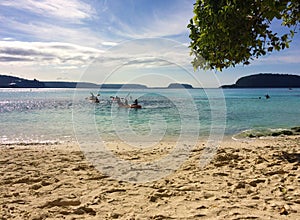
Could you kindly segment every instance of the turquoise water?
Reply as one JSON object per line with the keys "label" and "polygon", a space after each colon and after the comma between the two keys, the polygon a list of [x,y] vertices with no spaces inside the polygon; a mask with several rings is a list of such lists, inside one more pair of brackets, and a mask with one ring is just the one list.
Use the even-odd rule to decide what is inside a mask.
{"label": "turquoise water", "polygon": [[[147,141],[178,138],[180,136],[187,139],[203,138],[213,133],[219,137],[225,128],[224,135],[231,136],[247,129],[278,128],[288,128],[300,125],[300,89],[229,89],[225,90],[215,89],[196,89],[190,90],[180,89],[176,90],[152,89],[131,91],[127,90],[101,90],[100,104],[90,103],[86,98],[92,90],[84,89],[0,89],[0,143],[45,143],[74,141],[92,135],[105,141],[116,140]],[[112,102],[110,96],[127,97],[130,103],[137,98],[143,109],[131,109],[119,108],[116,103]],[[266,100],[264,94],[268,94],[272,97]],[[95,89],[91,92],[98,93]]]}

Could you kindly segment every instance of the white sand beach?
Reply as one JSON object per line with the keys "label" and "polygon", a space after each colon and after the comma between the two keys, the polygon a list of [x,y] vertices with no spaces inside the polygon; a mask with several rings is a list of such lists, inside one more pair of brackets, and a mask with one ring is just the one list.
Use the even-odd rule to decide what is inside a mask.
{"label": "white sand beach", "polygon": [[[213,160],[204,168],[199,167],[199,161],[203,148],[203,143],[199,143],[192,151],[192,155],[181,165],[179,169],[167,176],[156,181],[144,183],[133,183],[117,180],[101,173],[86,159],[78,146],[68,144],[58,145],[1,145],[0,150],[0,219],[30,219],[34,220],[53,219],[194,219],[300,219],[300,136],[295,136],[260,139],[242,142],[227,140],[222,142]],[[115,152],[118,156],[127,160],[148,160],[159,156],[162,152],[157,148],[141,152],[130,152],[123,149]],[[170,142],[165,142],[163,147],[168,148],[172,147]],[[112,147],[118,143],[111,143]]]}

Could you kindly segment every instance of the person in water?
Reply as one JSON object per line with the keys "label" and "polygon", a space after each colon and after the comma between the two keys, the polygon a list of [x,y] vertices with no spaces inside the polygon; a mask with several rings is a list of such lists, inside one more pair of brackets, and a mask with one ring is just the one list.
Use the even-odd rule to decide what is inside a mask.
{"label": "person in water", "polygon": [[134,105],[138,105],[138,100],[136,99],[135,98]]}
{"label": "person in water", "polygon": [[123,103],[122,103],[120,98],[117,96],[116,95],[116,100],[118,105],[121,106],[123,106]]}

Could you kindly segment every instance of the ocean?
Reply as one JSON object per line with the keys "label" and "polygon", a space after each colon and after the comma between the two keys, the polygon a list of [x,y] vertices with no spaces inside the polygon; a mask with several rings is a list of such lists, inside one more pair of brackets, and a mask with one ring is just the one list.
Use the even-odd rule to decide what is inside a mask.
{"label": "ocean", "polygon": [[[266,132],[282,129],[289,129],[300,125],[300,89],[290,89],[286,88],[278,89],[177,89],[114,90],[66,89],[0,89],[0,144],[24,144],[49,143],[113,141],[142,142],[157,142],[163,140],[174,140],[183,139],[192,140],[214,138],[220,139],[224,137],[245,138],[245,131]],[[126,99],[131,104],[136,98],[143,109],[120,108],[111,98],[116,96]],[[90,92],[96,94],[100,93],[99,99],[101,103],[92,103],[86,98],[90,96]],[[270,95],[270,99],[265,98],[266,94]]]}

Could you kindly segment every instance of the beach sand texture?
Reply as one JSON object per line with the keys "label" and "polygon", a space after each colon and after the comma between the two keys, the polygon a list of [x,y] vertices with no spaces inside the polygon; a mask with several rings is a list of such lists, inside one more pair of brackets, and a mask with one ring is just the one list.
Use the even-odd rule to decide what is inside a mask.
{"label": "beach sand texture", "polygon": [[[50,219],[212,219],[300,219],[300,136],[282,137],[241,142],[229,140],[222,142],[213,160],[204,168],[199,168],[199,159],[204,146],[201,142],[193,149],[190,158],[184,162],[178,170],[166,177],[153,182],[143,183],[132,183],[116,180],[98,171],[85,158],[78,146],[66,145],[3,145],[0,149],[0,219],[31,219],[35,220]],[[121,157],[128,160],[142,161],[152,155],[160,155],[161,151],[157,148],[143,153],[121,150],[116,152]],[[165,142],[165,148],[171,147],[172,143]]]}

